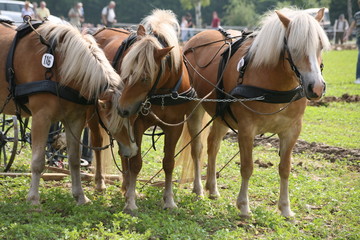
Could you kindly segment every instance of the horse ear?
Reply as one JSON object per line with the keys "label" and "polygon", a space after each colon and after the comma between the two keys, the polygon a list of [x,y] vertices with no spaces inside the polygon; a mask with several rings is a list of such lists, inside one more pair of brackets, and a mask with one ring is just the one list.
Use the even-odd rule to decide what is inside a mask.
{"label": "horse ear", "polygon": [[283,24],[285,27],[285,28],[289,28],[288,27],[290,23],[290,19],[278,11],[275,11],[275,12],[278,16],[280,20]]}
{"label": "horse ear", "polygon": [[160,61],[173,49],[173,45],[172,47],[167,47],[160,49],[155,49],[154,52],[154,58],[156,61]]}
{"label": "horse ear", "polygon": [[324,15],[325,8],[321,8],[317,13],[317,16],[316,14],[315,19],[319,22],[323,19]]}
{"label": "horse ear", "polygon": [[138,27],[137,31],[137,35],[141,37],[145,36],[146,34],[146,32],[144,26],[140,24]]}

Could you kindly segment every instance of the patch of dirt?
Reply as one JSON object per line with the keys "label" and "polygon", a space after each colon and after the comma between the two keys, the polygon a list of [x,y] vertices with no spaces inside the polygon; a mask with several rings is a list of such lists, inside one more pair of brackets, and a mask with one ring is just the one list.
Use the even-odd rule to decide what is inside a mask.
{"label": "patch of dirt", "polygon": [[319,101],[309,101],[308,104],[310,106],[328,106],[330,102],[345,102],[349,103],[356,102],[360,102],[360,95],[350,95],[346,93],[347,94],[344,94],[340,97],[330,96],[321,98]]}
{"label": "patch of dirt", "polygon": [[[296,144],[292,152],[296,154],[306,153],[304,152],[318,153],[322,154],[323,158],[331,162],[335,162],[337,160],[346,160],[350,161],[350,164],[355,170],[360,172],[360,149],[347,149],[339,147],[331,146],[322,143],[318,143],[314,142],[310,143],[299,139]],[[254,142],[254,146],[264,145],[270,147],[279,148],[279,138],[266,138],[257,136]],[[234,142],[237,142],[237,136],[233,132],[229,132],[224,138]],[[261,168],[260,164],[264,166],[264,163],[258,163]]]}
{"label": "patch of dirt", "polygon": [[354,43],[346,43],[344,44],[332,44],[331,46],[331,50],[335,50],[339,51],[344,50],[352,50],[357,49],[357,45]]}

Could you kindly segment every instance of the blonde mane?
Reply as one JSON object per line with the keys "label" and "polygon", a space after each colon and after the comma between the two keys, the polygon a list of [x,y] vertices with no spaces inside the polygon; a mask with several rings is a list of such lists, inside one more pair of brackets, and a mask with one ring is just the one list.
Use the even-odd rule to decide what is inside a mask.
{"label": "blonde mane", "polygon": [[327,49],[331,46],[330,45],[327,35],[321,27],[318,21],[307,13],[301,10],[287,8],[278,10],[284,15],[291,19],[289,26],[287,31],[275,12],[270,12],[266,14],[261,23],[261,29],[257,32],[254,33],[255,38],[249,50],[249,55],[252,60],[252,66],[257,67],[261,65],[274,66],[277,64],[284,49],[284,37],[286,36],[289,49],[294,60],[296,61],[304,57],[318,52],[320,48]]}
{"label": "blonde mane", "polygon": [[[136,42],[125,56],[121,68],[121,77],[129,80],[129,84],[133,84],[138,81],[147,77],[149,77],[154,80],[159,69],[159,67],[154,60],[154,50],[163,48],[164,47],[158,39],[159,38],[163,39],[170,47],[173,47],[169,54],[170,56],[172,69],[179,70],[182,61],[180,48],[178,40],[179,26],[178,22],[174,13],[169,10],[162,10],[156,9],[140,23],[145,27],[147,34]],[[165,69],[165,64],[162,60],[162,69]]]}
{"label": "blonde mane", "polygon": [[83,35],[75,28],[69,25],[47,22],[38,27],[38,32],[46,39],[52,41],[53,38],[56,44],[55,55],[59,54],[61,61],[59,68],[59,73],[60,77],[59,82],[62,85],[69,85],[78,88],[80,95],[97,100],[100,93],[107,91],[112,91],[112,107],[110,112],[111,116],[109,129],[117,129],[123,125],[123,119],[117,114],[117,107],[123,86],[120,77],[115,71],[107,59],[103,51],[98,46],[93,37],[89,35]]}
{"label": "blonde mane", "polygon": [[120,88],[121,81],[119,76],[113,69],[102,50],[98,46],[93,37],[89,35],[83,35],[74,27],[67,25],[56,24],[49,22],[45,22],[38,30],[39,32],[44,38],[49,40],[54,39],[56,42],[55,54],[60,54],[61,60],[61,65],[59,66],[61,79],[59,80],[60,84],[76,86],[79,90],[81,95],[97,99],[99,94],[103,91],[106,86],[111,87]]}

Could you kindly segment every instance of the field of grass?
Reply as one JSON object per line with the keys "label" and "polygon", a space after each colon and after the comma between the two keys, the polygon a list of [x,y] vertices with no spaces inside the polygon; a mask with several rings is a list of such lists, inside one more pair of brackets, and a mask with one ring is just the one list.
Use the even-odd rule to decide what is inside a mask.
{"label": "field of grass", "polygon": [[326,96],[336,96],[338,97],[346,93],[350,95],[360,95],[360,84],[354,84],[355,78],[357,55],[358,54],[357,50],[345,50],[343,51],[333,51],[325,52],[323,55],[324,70],[323,72],[324,78],[327,84],[327,91]]}
{"label": "field of grass", "polygon": [[[191,193],[191,184],[175,185],[174,192],[178,208],[170,211],[162,209],[162,188],[149,186],[141,187],[142,183],[138,183],[138,191],[141,195],[137,201],[139,209],[134,217],[123,213],[124,199],[120,190],[120,182],[109,186],[105,193],[95,193],[93,183],[84,182],[85,192],[92,202],[83,206],[77,206],[70,192],[70,180],[42,182],[40,187],[42,203],[40,207],[31,206],[25,202],[30,183],[28,177],[10,178],[0,177],[0,239],[355,239],[360,239],[360,174],[346,160],[340,159],[331,162],[318,153],[308,152],[293,155],[293,168],[290,178],[290,197],[292,209],[297,215],[289,221],[280,216],[277,205],[279,191],[278,162],[278,149],[265,145],[254,148],[254,159],[267,164],[266,168],[256,164],[250,183],[249,196],[253,216],[249,219],[241,219],[235,203],[240,186],[239,156],[237,156],[221,173],[218,181],[221,198],[213,201],[207,198],[199,199]],[[305,114],[303,131],[300,138],[309,142],[320,142],[333,146],[360,149],[360,103],[329,103],[328,106],[308,107]],[[327,96],[340,96],[345,93],[353,95],[360,94],[360,86],[353,84],[357,51],[328,52],[324,57],[325,70],[324,75],[328,85]],[[145,157],[140,179],[148,179],[161,169],[162,138],[157,145],[157,151],[152,151]],[[217,168],[220,169],[238,150],[237,143],[224,141],[220,150]],[[30,149],[25,149],[17,158],[13,171],[20,172],[29,172]],[[145,137],[144,150],[150,147],[150,138]],[[154,180],[163,180],[165,176],[161,174]],[[174,178],[178,178],[180,169],[176,169]]]}
{"label": "field of grass", "polygon": [[[326,106],[316,107],[308,106],[305,113],[303,129],[300,138],[309,142],[319,142],[334,146],[349,148],[360,148],[360,102],[352,103],[339,103],[333,102]],[[334,96],[339,97],[344,94],[355,95],[360,95],[360,84],[354,84],[357,55],[357,50],[348,50],[344,51],[331,51],[324,54],[323,62],[325,66],[323,74],[327,85],[327,91],[326,96]]]}

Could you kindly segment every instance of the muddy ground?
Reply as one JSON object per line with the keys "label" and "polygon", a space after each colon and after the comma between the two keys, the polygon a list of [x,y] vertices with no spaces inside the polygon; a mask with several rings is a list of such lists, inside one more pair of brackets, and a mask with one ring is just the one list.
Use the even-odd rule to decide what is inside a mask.
{"label": "muddy ground", "polygon": [[[293,150],[293,154],[309,153],[313,153],[314,159],[318,158],[320,156],[317,154],[321,154],[321,157],[331,162],[347,160],[352,169],[360,172],[360,149],[347,149],[339,147],[331,146],[321,143],[312,142],[310,143],[299,139],[296,144]],[[269,147],[279,148],[279,140],[276,136],[269,138],[265,137],[257,136],[254,142],[254,146],[263,145]],[[237,142],[237,136],[232,132],[230,132],[224,137],[230,141]],[[271,167],[268,165],[272,163],[264,163],[258,160],[256,163],[261,167]]]}
{"label": "muddy ground", "polygon": [[360,95],[354,95],[344,94],[340,97],[330,96],[326,96],[317,101],[309,101],[308,104],[310,106],[327,106],[332,102],[345,102],[349,103],[354,102],[360,102]]}

